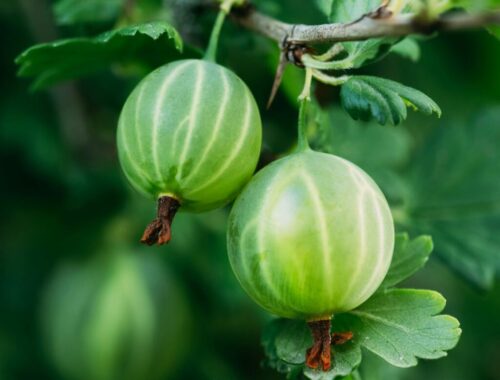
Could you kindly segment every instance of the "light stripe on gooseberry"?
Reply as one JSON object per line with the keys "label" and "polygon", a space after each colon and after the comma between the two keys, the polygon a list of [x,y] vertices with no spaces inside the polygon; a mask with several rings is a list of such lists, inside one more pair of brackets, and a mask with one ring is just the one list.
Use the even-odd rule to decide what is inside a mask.
{"label": "light stripe on gooseberry", "polygon": [[244,117],[243,116],[244,127],[239,140],[230,152],[230,154],[226,161],[220,168],[218,172],[212,174],[210,179],[206,183],[199,187],[193,190],[192,189],[192,193],[197,193],[209,186],[218,180],[224,175],[224,173],[234,160],[240,153],[242,149],[250,129],[251,121],[251,99],[248,97],[246,97],[246,105]]}
{"label": "light stripe on gooseberry", "polygon": [[[368,197],[376,198],[381,196],[374,192],[372,187],[367,184],[366,179],[361,176],[350,162],[344,161],[345,164],[349,167],[349,171],[351,175],[357,182],[361,186],[363,190],[359,195],[360,200],[366,199]],[[360,293],[360,298],[365,297],[367,292],[373,287],[373,281],[377,278],[372,274],[376,274],[381,269],[380,266],[382,263],[381,257],[379,257],[369,280],[365,282],[365,288]],[[382,224],[382,217],[379,202],[372,202],[372,204],[375,209],[377,223],[376,224],[378,228],[380,237],[383,235]],[[385,247],[384,239],[379,239],[379,251],[384,251]],[[366,256],[367,248],[365,243],[362,258],[364,260]],[[356,286],[356,281],[350,283],[350,287]],[[358,209],[362,214],[363,207],[358,205]],[[357,271],[352,278],[356,278]],[[363,232],[362,238],[366,239]],[[359,267],[355,269],[359,272]],[[363,221],[365,216],[363,214]],[[359,199],[357,203],[360,203]]]}
{"label": "light stripe on gooseberry", "polygon": [[[330,243],[328,234],[327,229],[327,224],[325,214],[324,216],[325,211],[322,206],[320,200],[320,195],[317,189],[311,179],[308,172],[301,167],[301,177],[307,189],[310,194],[313,201],[314,209],[316,216],[315,220],[318,222],[320,240],[322,249],[321,254],[323,263],[323,267],[326,271],[326,275],[329,277],[332,273],[331,263],[328,259],[328,254]],[[330,294],[330,300],[333,298],[332,294]]]}
{"label": "light stripe on gooseberry", "polygon": [[[121,147],[121,149],[125,154],[125,156],[122,156],[122,160],[126,157],[128,164],[135,170],[124,171],[125,175],[131,183],[139,182],[143,183],[142,191],[148,193],[147,189],[154,189],[152,182],[147,172],[141,168],[131,156],[130,147],[128,142],[128,138],[123,134],[118,134],[118,143]],[[124,119],[121,118],[119,123],[122,123]]]}
{"label": "light stripe on gooseberry", "polygon": [[[158,156],[158,144],[160,143],[160,139],[158,137],[161,113],[163,109],[165,99],[167,91],[172,82],[179,77],[179,73],[189,65],[189,63],[187,63],[178,66],[161,85],[159,94],[155,104],[154,109],[152,136],[152,161],[154,164],[157,175],[159,180],[165,183],[165,180],[160,170],[160,160]],[[199,78],[196,78],[195,84],[199,81]],[[191,106],[191,113],[195,109]],[[197,84],[195,87],[195,97],[196,95],[196,89]],[[199,75],[199,70],[197,70],[197,74]],[[182,128],[178,128],[178,130],[182,130]],[[192,117],[192,114],[189,116]]]}
{"label": "light stripe on gooseberry", "polygon": [[193,167],[189,176],[185,178],[186,184],[188,184],[190,179],[196,176],[201,168],[203,163],[208,156],[211,152],[221,128],[228,103],[232,91],[229,87],[228,82],[226,75],[222,72],[220,72],[221,83],[223,84],[223,98],[221,104],[217,113],[215,124],[214,131],[206,145],[203,149],[200,160]]}
{"label": "light stripe on gooseberry", "polygon": [[[366,257],[368,250],[366,242],[366,235],[365,231],[367,227],[366,218],[367,207],[366,206],[367,200],[372,192],[362,177],[354,170],[349,162],[345,161],[343,162],[347,167],[350,175],[361,190],[357,198],[357,210],[358,216],[361,222],[358,226],[358,232],[360,236],[360,245],[359,249],[360,255],[360,260],[363,261],[371,258]],[[344,295],[344,298],[351,292],[352,288],[360,284],[358,284],[360,280],[356,281],[361,268],[359,266],[354,268],[354,272],[352,274],[353,281],[350,282]],[[364,278],[363,280],[367,287],[368,283]],[[373,208],[379,208],[375,203]],[[364,289],[359,293],[364,293],[365,289]],[[376,210],[374,214],[378,214]]]}
{"label": "light stripe on gooseberry", "polygon": [[204,78],[204,70],[201,70],[199,64],[196,68],[196,75],[194,93],[193,92],[191,111],[192,109],[189,119],[189,123],[187,128],[186,137],[183,145],[182,143],[182,150],[179,156],[179,161],[180,163],[179,170],[176,177],[178,178],[182,178],[182,173],[184,169],[184,164],[186,160],[186,156],[190,146],[191,145],[193,130],[197,123],[200,116],[200,112],[195,111],[200,109],[200,99],[202,91],[202,85]]}

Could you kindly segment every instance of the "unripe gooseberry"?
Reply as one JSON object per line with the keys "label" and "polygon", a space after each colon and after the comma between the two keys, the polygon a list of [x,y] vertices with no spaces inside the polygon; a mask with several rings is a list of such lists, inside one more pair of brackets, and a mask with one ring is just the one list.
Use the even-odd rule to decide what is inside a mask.
{"label": "unripe gooseberry", "polygon": [[[250,182],[236,200],[229,219],[228,234],[228,253],[232,268],[242,286],[255,302],[271,313],[281,317],[303,319],[309,322],[319,322],[325,342],[315,342],[316,350],[323,350],[321,344],[327,344],[329,356],[329,321],[332,315],[354,309],[370,297],[377,289],[387,273],[392,257],[394,242],[394,226],[388,203],[374,181],[360,168],[346,160],[333,155],[311,151],[307,149],[274,162],[258,173]],[[325,371],[331,365],[329,361],[323,363]]]}
{"label": "unripe gooseberry", "polygon": [[42,325],[47,352],[53,363],[65,379],[80,380],[147,380],[163,379],[176,369],[187,353],[190,327],[188,306],[182,290],[169,273],[165,271],[158,257],[120,251],[105,252],[88,261],[65,264],[56,274],[46,290],[42,311]]}
{"label": "unripe gooseberry", "polygon": [[139,83],[127,100],[120,116],[117,135],[119,159],[125,175],[134,188],[152,198],[159,199],[158,219],[148,227],[142,241],[148,244],[169,242],[170,237],[170,222],[179,205],[186,211],[198,212],[211,210],[223,206],[233,199],[251,177],[258,161],[261,144],[261,122],[257,105],[247,86],[231,71],[215,63],[204,60],[181,60],[163,66],[154,71]]}

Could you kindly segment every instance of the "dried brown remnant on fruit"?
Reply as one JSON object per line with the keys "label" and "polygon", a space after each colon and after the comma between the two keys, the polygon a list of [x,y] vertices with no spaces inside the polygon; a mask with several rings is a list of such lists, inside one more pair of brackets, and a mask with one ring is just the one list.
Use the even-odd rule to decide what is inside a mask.
{"label": "dried brown remnant on fruit", "polygon": [[332,358],[331,357],[331,345],[341,345],[351,340],[353,336],[353,332],[343,332],[331,334],[331,322],[330,318],[325,320],[321,320],[308,322],[308,326],[310,327],[313,338],[313,346],[307,350],[306,357],[306,365],[310,368],[315,369],[320,368],[324,371],[330,370]]}
{"label": "dried brown remnant on fruit", "polygon": [[163,196],[158,199],[157,217],[146,227],[140,242],[150,246],[155,244],[162,245],[168,243],[171,238],[171,227],[173,219],[180,206],[180,204],[178,200],[172,197],[167,196]]}

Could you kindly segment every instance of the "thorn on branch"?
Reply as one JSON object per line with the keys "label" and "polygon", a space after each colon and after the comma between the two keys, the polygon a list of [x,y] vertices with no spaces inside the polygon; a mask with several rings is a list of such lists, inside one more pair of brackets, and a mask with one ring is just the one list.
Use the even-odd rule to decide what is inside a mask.
{"label": "thorn on branch", "polygon": [[269,109],[276,95],[282,80],[285,68],[287,63],[291,63],[298,67],[303,68],[305,67],[302,61],[303,54],[313,53],[313,49],[303,44],[298,44],[290,42],[289,38],[293,35],[294,28],[293,26],[289,37],[287,34],[280,45],[281,53],[271,91],[267,105],[267,109]]}

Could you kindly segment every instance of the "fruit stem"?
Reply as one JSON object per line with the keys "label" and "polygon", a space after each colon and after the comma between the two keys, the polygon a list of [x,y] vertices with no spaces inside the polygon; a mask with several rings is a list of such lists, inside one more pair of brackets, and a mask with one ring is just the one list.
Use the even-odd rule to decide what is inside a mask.
{"label": "fruit stem", "polygon": [[215,62],[216,60],[217,49],[220,33],[226,17],[228,15],[235,0],[224,0],[220,6],[220,9],[214,25],[212,30],[207,49],[205,53],[204,59],[208,61]]}
{"label": "fruit stem", "polygon": [[320,320],[307,322],[311,331],[313,339],[313,346],[307,350],[306,357],[306,364],[309,368],[316,369],[321,365],[323,371],[328,371],[331,367],[331,319],[324,320]]}
{"label": "fruit stem", "polygon": [[302,91],[298,99],[300,104],[299,109],[298,132],[298,138],[297,151],[302,151],[310,149],[307,136],[307,107],[310,102],[310,95],[312,79],[312,70],[306,67],[306,73],[304,86]]}
{"label": "fruit stem", "polygon": [[181,205],[178,200],[169,196],[162,196],[158,199],[157,216],[146,228],[141,239],[141,243],[151,246],[155,244],[162,245],[168,243],[171,238],[171,226],[176,213]]}
{"label": "fruit stem", "polygon": [[327,319],[313,320],[308,321],[308,325],[311,331],[313,339],[313,346],[306,351],[306,364],[309,368],[316,369],[321,365],[321,369],[326,372],[330,370],[332,359],[331,346],[341,345],[352,339],[354,333],[350,332],[331,333],[331,318],[325,318]]}
{"label": "fruit stem", "polygon": [[310,148],[308,141],[307,132],[307,110],[310,100],[306,98],[300,100],[299,116],[298,127],[298,138],[297,151],[309,150]]}

